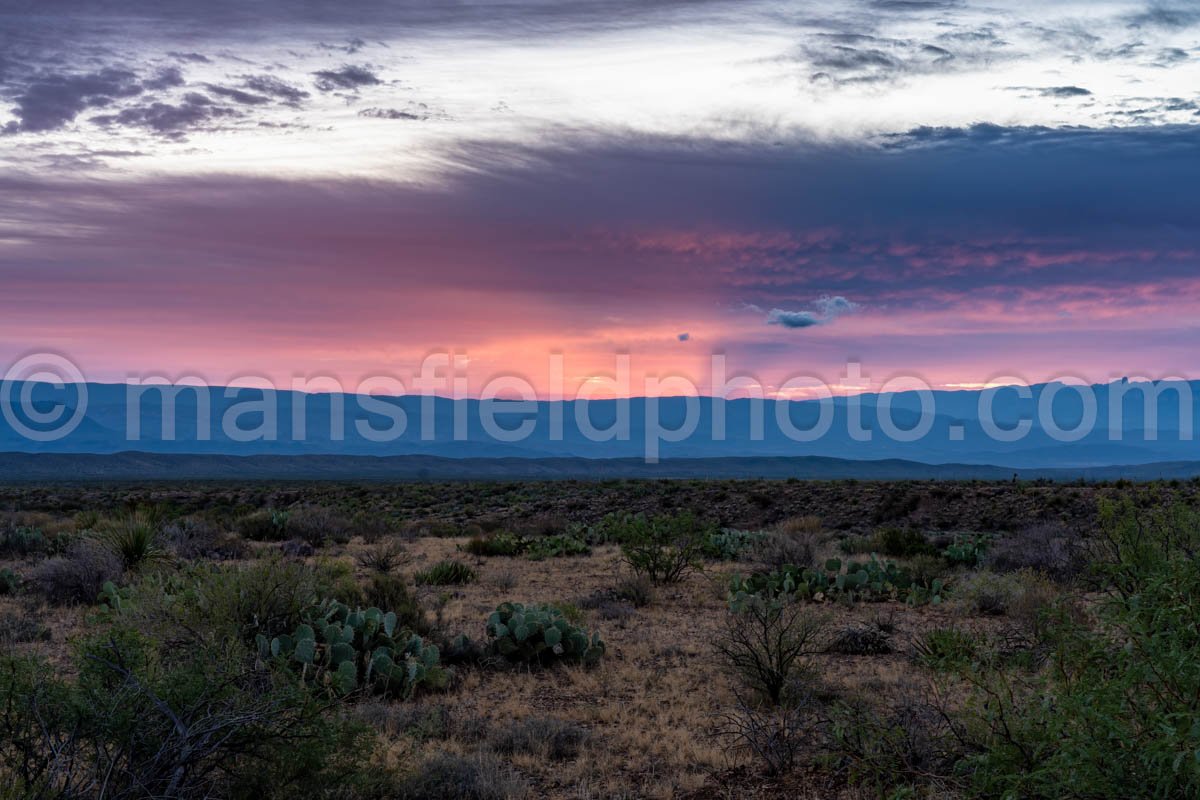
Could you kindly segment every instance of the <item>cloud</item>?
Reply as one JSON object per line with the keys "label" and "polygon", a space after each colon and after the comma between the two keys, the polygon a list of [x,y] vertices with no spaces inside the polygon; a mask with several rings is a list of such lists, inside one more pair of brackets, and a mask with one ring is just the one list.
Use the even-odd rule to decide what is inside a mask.
{"label": "cloud", "polygon": [[207,96],[197,93],[188,93],[179,104],[160,102],[127,108],[113,115],[103,115],[91,118],[97,124],[108,126],[113,125],[144,128],[172,138],[180,138],[187,130],[205,127],[215,119],[238,117],[238,112],[230,108],[217,105]]}
{"label": "cloud", "polygon": [[381,80],[371,69],[365,66],[345,65],[337,70],[324,70],[313,73],[316,79],[315,84],[318,89],[324,92],[330,92],[339,90],[356,90],[361,87],[381,84]]}
{"label": "cloud", "polygon": [[776,308],[769,312],[767,318],[767,324],[780,326],[791,329],[802,329],[817,326],[823,324],[822,319],[812,312],[806,311],[787,311]]}
{"label": "cloud", "polygon": [[686,342],[690,340],[690,333],[685,332],[681,333],[677,336],[678,341],[682,342]]}
{"label": "cloud", "polygon": [[304,100],[310,97],[310,93],[292,85],[273,76],[265,75],[243,76],[243,85],[253,91],[276,98],[288,105],[297,106]]}
{"label": "cloud", "polygon": [[835,296],[823,295],[813,302],[816,311],[803,310],[792,311],[775,308],[768,313],[766,321],[768,325],[776,325],[791,329],[802,329],[830,324],[842,315],[856,311],[861,307],[855,303],[840,295]]}
{"label": "cloud", "polygon": [[264,105],[270,103],[270,98],[244,91],[239,89],[211,84],[206,84],[205,87],[210,93],[225,98],[242,105]]}
{"label": "cloud", "polygon": [[52,131],[61,128],[73,121],[84,110],[108,105],[118,98],[134,97],[144,91],[143,85],[138,82],[136,74],[128,70],[116,68],[107,68],[95,72],[83,74],[52,74],[39,77],[25,87],[16,98],[16,106],[13,112],[18,120],[8,123],[4,130],[8,133]]}
{"label": "cloud", "polygon": [[183,86],[185,82],[182,71],[179,67],[173,66],[160,69],[153,78],[143,81],[142,85],[144,89],[157,91],[176,87]]}
{"label": "cloud", "polygon": [[1086,96],[1092,96],[1091,90],[1076,86],[1057,86],[1055,87],[1045,87],[1038,90],[1042,97],[1070,98]]}
{"label": "cloud", "polygon": [[403,109],[374,107],[365,109],[358,112],[359,116],[368,118],[411,121],[424,121],[432,119],[448,119],[447,115],[443,111],[432,109],[425,103],[411,102]]}

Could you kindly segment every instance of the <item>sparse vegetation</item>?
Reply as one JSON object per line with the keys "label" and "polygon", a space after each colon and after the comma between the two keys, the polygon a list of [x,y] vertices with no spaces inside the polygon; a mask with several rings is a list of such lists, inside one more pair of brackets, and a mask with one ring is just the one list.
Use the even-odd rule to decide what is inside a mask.
{"label": "sparse vegetation", "polygon": [[[1200,548],[1200,483],[1136,485],[617,481],[544,484],[211,486],[0,488],[0,679],[0,797],[292,797],[368,800],[385,797],[827,796],[838,798],[1184,798],[1199,788],[1194,699],[1200,692],[1196,553]],[[228,734],[215,748],[201,740],[204,729]]]}

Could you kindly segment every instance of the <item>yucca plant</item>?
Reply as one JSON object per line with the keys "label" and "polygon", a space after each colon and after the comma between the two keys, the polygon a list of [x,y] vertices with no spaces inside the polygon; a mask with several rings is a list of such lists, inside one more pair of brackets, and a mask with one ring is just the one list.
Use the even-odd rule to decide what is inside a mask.
{"label": "yucca plant", "polygon": [[121,558],[125,569],[134,570],[145,564],[163,560],[168,557],[167,551],[162,547],[159,528],[149,517],[139,513],[133,513],[103,522],[97,535],[101,544]]}
{"label": "yucca plant", "polygon": [[456,561],[444,561],[434,565],[428,569],[418,573],[413,578],[418,585],[432,585],[436,586],[474,583],[477,579],[477,575],[473,569],[464,563]]}

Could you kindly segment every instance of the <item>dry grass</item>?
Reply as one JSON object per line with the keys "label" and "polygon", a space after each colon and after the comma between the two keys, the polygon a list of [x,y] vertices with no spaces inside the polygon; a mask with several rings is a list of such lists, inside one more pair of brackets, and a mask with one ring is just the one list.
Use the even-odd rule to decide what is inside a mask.
{"label": "dry grass", "polygon": [[[730,679],[714,658],[713,645],[726,619],[725,585],[730,573],[753,569],[753,564],[725,564],[658,591],[654,603],[619,621],[604,621],[595,610],[584,610],[584,626],[601,631],[609,653],[597,669],[570,667],[539,672],[467,670],[453,692],[417,699],[414,710],[445,713],[452,722],[447,736],[417,743],[393,730],[391,746],[408,758],[424,758],[441,751],[467,754],[480,747],[474,732],[529,718],[551,718],[578,724],[591,734],[577,758],[555,762],[522,753],[508,759],[532,784],[534,796],[557,798],[727,796],[805,796],[796,784],[765,785],[754,766],[729,755],[722,742],[712,736],[715,716],[732,708],[735,702]],[[421,590],[427,607],[439,605],[440,624],[447,630],[483,639],[484,619],[502,600],[575,603],[589,594],[612,589],[628,576],[616,547],[598,547],[591,555],[537,562],[518,557],[465,558],[481,575],[478,584]],[[895,605],[830,605],[826,608],[834,625],[867,625],[889,612],[896,652],[878,656],[819,655],[815,660],[827,691],[845,695],[882,696],[913,679],[907,644],[923,631],[960,622],[960,614],[951,609]],[[412,570],[463,554],[456,549],[466,538],[423,538],[409,544]],[[837,797],[837,793],[818,792],[812,796]]]}

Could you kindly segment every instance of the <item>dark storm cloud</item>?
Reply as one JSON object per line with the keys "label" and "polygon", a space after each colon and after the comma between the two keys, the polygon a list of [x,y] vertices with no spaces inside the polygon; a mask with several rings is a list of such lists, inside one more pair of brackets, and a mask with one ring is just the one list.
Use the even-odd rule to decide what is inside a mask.
{"label": "dark storm cloud", "polygon": [[383,81],[367,66],[345,65],[339,69],[318,71],[314,73],[316,87],[323,92],[330,92],[340,90],[355,90],[364,86],[377,85]]}
{"label": "dark storm cloud", "polygon": [[[1106,304],[1193,279],[1200,254],[1200,200],[1193,188],[1200,179],[1200,141],[1189,128],[1055,131],[993,127],[917,131],[890,149],[795,144],[760,147],[570,134],[538,152],[494,145],[465,146],[442,156],[463,166],[439,185],[419,186],[362,180],[292,181],[221,177],[111,183],[0,179],[0,215],[28,233],[29,243],[0,249],[0,268],[67,286],[79,270],[103,269],[132,281],[140,270],[169,269],[183,276],[217,262],[235,266],[263,285],[291,285],[295,264],[358,289],[432,280],[431,262],[439,285],[470,285],[481,291],[532,291],[550,294],[654,297],[687,291],[727,304],[757,303],[760,320],[777,308],[776,325],[794,328],[850,310],[851,299],[881,313],[896,305],[932,308],[988,297],[1002,303],[1085,290]],[[214,123],[200,107],[124,120],[169,132]]]}

